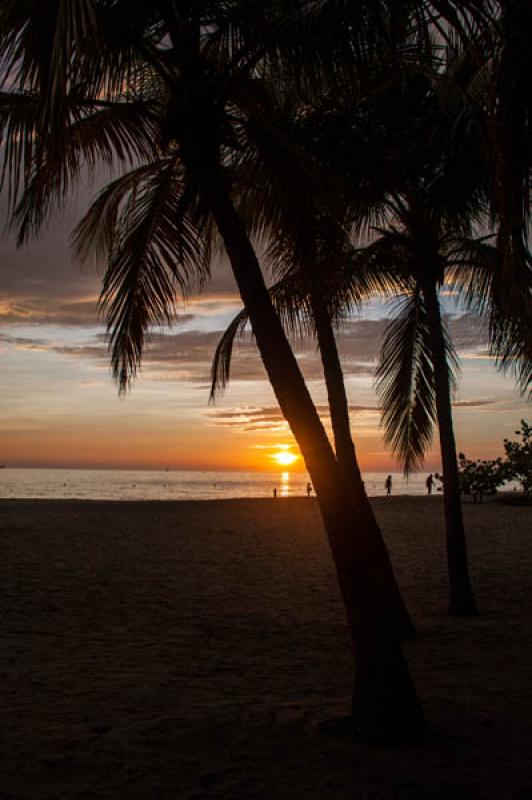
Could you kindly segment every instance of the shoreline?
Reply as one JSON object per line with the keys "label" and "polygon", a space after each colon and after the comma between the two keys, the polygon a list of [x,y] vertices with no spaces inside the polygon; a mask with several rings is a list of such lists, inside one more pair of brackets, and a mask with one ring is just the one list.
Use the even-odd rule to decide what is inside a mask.
{"label": "shoreline", "polygon": [[[220,498],[201,498],[179,499],[167,498],[125,499],[75,498],[34,497],[30,498],[22,497],[0,497],[0,504],[13,502],[26,503],[83,503],[122,504],[157,504],[220,503],[233,502],[231,503],[265,502],[271,503],[278,502],[300,502],[317,501],[314,493],[310,498],[302,495],[284,497],[280,495],[276,498],[261,496],[253,497],[249,496]],[[385,495],[369,496],[370,503],[377,502],[399,500],[442,500],[444,496],[440,494],[429,497],[419,495],[397,494],[390,497]]]}
{"label": "shoreline", "polygon": [[[0,505],[4,503],[71,504],[138,505],[172,505],[234,503],[256,503],[263,502],[267,503],[316,502],[317,498],[314,493],[310,498],[302,495],[292,496],[265,497],[264,495],[254,497],[250,496],[219,498],[148,498],[138,499],[80,498],[76,497],[68,498],[42,497],[0,497]],[[462,497],[462,506],[482,506],[494,504],[513,506],[524,509],[532,507],[532,500],[526,501],[522,493],[500,491],[494,496],[485,496],[481,502],[475,502],[471,496]],[[384,502],[389,503],[396,501],[438,502],[443,504],[443,494],[439,492],[429,496],[416,494],[395,494],[390,497],[386,495],[367,495],[371,504]]]}

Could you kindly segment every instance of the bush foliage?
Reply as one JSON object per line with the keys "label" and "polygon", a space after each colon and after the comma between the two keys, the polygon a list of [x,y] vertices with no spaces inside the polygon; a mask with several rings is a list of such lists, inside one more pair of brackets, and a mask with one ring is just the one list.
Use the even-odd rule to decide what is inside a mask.
{"label": "bush foliage", "polygon": [[504,447],[506,455],[506,460],[505,464],[509,476],[508,480],[515,480],[520,484],[525,495],[529,499],[532,495],[532,426],[522,419],[520,429],[514,432],[521,437],[521,442],[504,439]]}
{"label": "bush foliage", "polygon": [[[459,454],[459,470],[460,490],[462,494],[471,495],[475,502],[482,502],[483,497],[495,494],[498,488],[506,482],[514,481],[520,484],[526,500],[532,499],[532,427],[525,420],[521,420],[521,428],[514,433],[521,437],[521,441],[516,441],[504,439],[505,458],[499,458],[492,460],[469,460],[463,452]],[[436,478],[443,482],[443,475],[436,474]]]}

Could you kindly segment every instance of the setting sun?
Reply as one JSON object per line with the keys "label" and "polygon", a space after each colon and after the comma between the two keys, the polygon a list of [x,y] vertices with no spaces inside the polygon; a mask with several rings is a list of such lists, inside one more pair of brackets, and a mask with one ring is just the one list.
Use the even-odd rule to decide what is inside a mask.
{"label": "setting sun", "polygon": [[298,460],[299,456],[291,452],[287,451],[277,452],[271,457],[280,465],[284,466],[288,466],[292,464]]}

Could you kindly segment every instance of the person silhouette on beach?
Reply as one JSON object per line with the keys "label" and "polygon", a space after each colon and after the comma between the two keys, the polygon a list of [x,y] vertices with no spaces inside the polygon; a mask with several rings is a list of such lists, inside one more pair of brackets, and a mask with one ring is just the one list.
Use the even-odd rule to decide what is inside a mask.
{"label": "person silhouette on beach", "polygon": [[273,498],[276,499],[277,497],[277,489],[278,488],[274,487],[273,492]]}
{"label": "person silhouette on beach", "polygon": [[385,481],[385,487],[387,495],[387,496],[391,496],[392,492],[392,476],[388,475]]}
{"label": "person silhouette on beach", "polygon": [[428,495],[431,495],[432,493],[434,482],[433,475],[431,474],[430,473],[426,480],[426,484],[427,492]]}
{"label": "person silhouette on beach", "polygon": [[307,497],[311,497],[312,491],[312,484],[309,482],[308,481],[306,487]]}

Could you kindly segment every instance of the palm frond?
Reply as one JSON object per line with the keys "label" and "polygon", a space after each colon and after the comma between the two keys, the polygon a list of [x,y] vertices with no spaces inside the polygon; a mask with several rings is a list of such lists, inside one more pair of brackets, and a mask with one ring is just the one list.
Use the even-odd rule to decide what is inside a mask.
{"label": "palm frond", "polygon": [[108,263],[100,299],[100,307],[107,319],[113,373],[122,392],[128,387],[141,362],[144,345],[150,328],[155,325],[170,324],[175,310],[178,292],[185,296],[193,285],[202,282],[208,274],[210,263],[210,221],[199,211],[178,172],[175,157],[138,168],[114,182],[105,189],[76,229],[74,240],[76,252],[83,258],[93,247],[108,254]]}
{"label": "palm frond", "polygon": [[74,255],[79,262],[83,263],[93,258],[97,261],[111,257],[116,241],[119,215],[130,195],[134,194],[143,181],[159,174],[161,167],[172,164],[171,160],[167,159],[160,162],[150,162],[131,170],[108,184],[101,191],[85,215],[75,228],[72,237],[72,244]]}
{"label": "palm frond", "polygon": [[[269,294],[276,312],[279,317],[284,328],[294,336],[302,337],[307,334],[312,333],[314,328],[312,315],[311,298],[304,288],[304,284],[298,275],[287,274],[269,288]],[[224,332],[217,346],[211,368],[211,384],[210,401],[214,401],[217,393],[224,390],[230,379],[230,372],[234,343],[237,338],[242,335],[249,320],[247,311],[244,307],[234,318]]]}
{"label": "palm frond", "polygon": [[465,237],[452,237],[447,240],[447,247],[448,279],[456,291],[461,302],[469,309],[484,316],[489,311],[493,289],[493,279],[497,272],[499,263],[499,250],[493,243],[493,235],[475,238]]}
{"label": "palm frond", "polygon": [[225,389],[230,379],[232,357],[235,339],[243,334],[245,327],[249,320],[246,309],[242,309],[233,319],[224,332],[216,348],[211,367],[211,377],[210,402],[214,403],[217,395]]}
{"label": "palm frond", "polygon": [[532,144],[532,105],[528,77],[532,68],[532,57],[530,47],[530,37],[532,33],[532,11],[529,3],[500,3],[500,12],[497,28],[498,38],[493,67],[493,86],[491,102],[494,163],[493,168],[493,213],[499,228],[498,243],[503,257],[502,267],[510,279],[512,259],[521,259],[528,249],[529,225],[531,206]]}
{"label": "palm frond", "polygon": [[372,233],[375,239],[365,247],[356,249],[354,258],[356,266],[367,275],[369,280],[374,282],[372,288],[376,293],[385,294],[396,294],[408,289],[413,284],[412,269],[413,245],[409,231],[390,223],[389,228],[372,227]]}
{"label": "palm frond", "polygon": [[5,0],[0,15],[0,59],[3,65],[4,81],[20,91],[32,92],[36,95],[38,104],[39,140],[48,139],[48,149],[60,153],[68,111],[67,96],[74,83],[79,83],[87,63],[85,56],[86,50],[94,43],[98,26],[98,9],[94,0],[81,0],[77,3],[70,0],[58,0],[45,4]]}
{"label": "palm frond", "polygon": [[32,166],[34,162],[39,112],[37,99],[33,96],[19,92],[0,92],[0,135],[2,168],[0,175],[0,190],[7,185],[8,203],[8,208],[11,213],[16,205],[22,187],[29,182]]}
{"label": "palm frond", "polygon": [[376,389],[381,409],[385,440],[391,447],[393,452],[402,462],[406,475],[423,465],[424,455],[432,440],[433,428],[436,417],[434,376],[426,315],[422,294],[419,290],[397,299],[397,312],[387,325],[376,374]]}
{"label": "palm frond", "polygon": [[495,357],[497,366],[504,372],[508,372],[513,375],[523,396],[527,396],[529,401],[532,400],[532,333],[530,323],[532,316],[532,304],[529,297],[528,302],[524,302],[521,296],[518,308],[514,308],[514,312],[510,318],[507,313],[500,314],[496,308],[490,317],[490,353]]}
{"label": "palm frond", "polygon": [[275,124],[271,124],[275,106],[262,104],[261,108],[255,110],[248,100],[245,110],[245,116],[233,130],[239,137],[239,152],[232,154],[232,168],[238,192],[238,209],[255,239],[269,240],[271,231],[276,236],[283,231],[290,231],[292,236],[303,230],[320,206],[341,215],[346,187],[342,180],[329,169],[319,164],[305,146],[305,142],[298,134],[297,110],[290,102],[283,108],[275,107]]}
{"label": "palm frond", "polygon": [[10,200],[18,200],[13,212],[12,222],[17,228],[19,244],[38,231],[54,205],[61,208],[69,192],[85,169],[91,170],[98,164],[114,165],[118,163],[127,166],[140,161],[152,160],[155,154],[155,138],[152,107],[143,101],[107,104],[102,108],[97,101],[73,105],[70,124],[63,132],[63,146],[60,154],[37,146],[38,134],[36,127],[38,123],[32,98],[25,98],[25,103],[11,96],[0,114],[5,133],[6,145],[4,155],[2,180],[8,182]]}
{"label": "palm frond", "polygon": [[[315,213],[304,227],[304,235],[293,235],[291,231],[281,231],[270,241],[266,253],[267,262],[273,273],[279,280],[272,290],[272,298],[279,314],[283,315],[283,324],[294,333],[310,333],[313,328],[313,298],[327,314],[332,323],[337,325],[372,296],[396,293],[405,283],[396,260],[385,263],[380,262],[377,245],[358,250],[353,247],[348,232],[339,220],[327,213]],[[296,322],[291,326],[290,318]]]}
{"label": "palm frond", "polygon": [[492,243],[493,236],[476,239],[456,239],[449,253],[450,277],[462,300],[469,309],[481,314],[487,326],[491,354],[495,357],[497,365],[503,372],[510,372],[514,377],[522,394],[532,395],[532,329],[530,323],[532,316],[532,260],[526,254],[521,260],[512,260],[512,275],[510,279],[503,266],[500,249]]}

